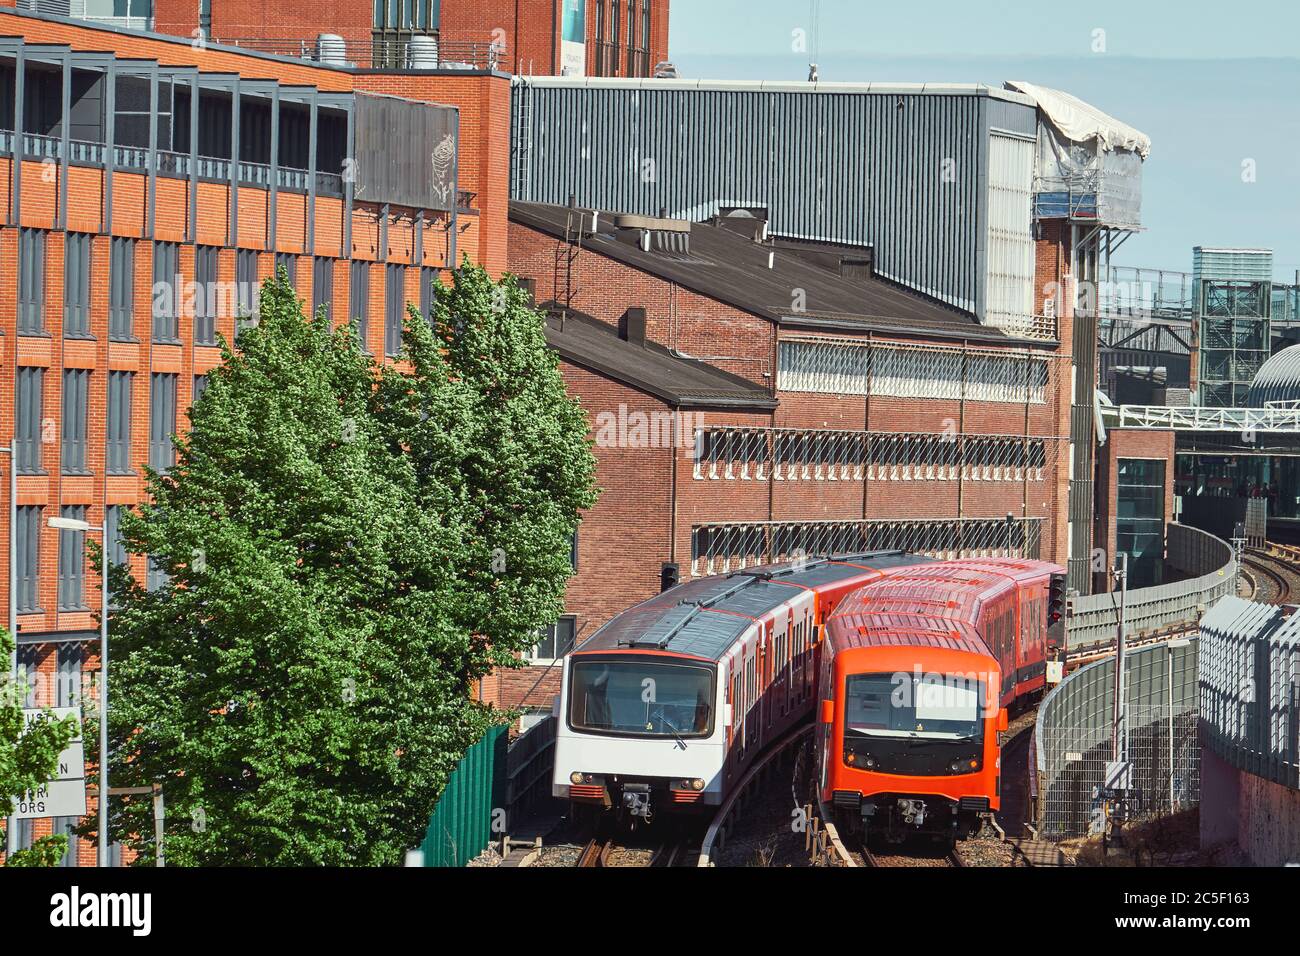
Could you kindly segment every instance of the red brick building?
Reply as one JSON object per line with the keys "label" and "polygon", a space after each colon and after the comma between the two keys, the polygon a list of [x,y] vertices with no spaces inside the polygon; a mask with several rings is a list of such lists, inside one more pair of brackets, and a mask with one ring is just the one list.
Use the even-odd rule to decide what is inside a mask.
{"label": "red brick building", "polygon": [[[620,611],[674,582],[795,556],[894,547],[943,556],[1022,553],[1065,563],[1072,316],[1064,309],[1052,340],[1014,338],[964,313],[875,276],[870,249],[769,239],[763,222],[745,215],[694,223],[516,202],[510,215],[510,270],[531,284],[570,389],[591,416],[602,496],[580,526],[565,616],[534,654],[535,666],[485,681],[483,696],[507,706],[547,707],[558,686],[560,654]],[[1067,244],[1046,230],[1037,245],[1037,286],[1066,278]]]}
{"label": "red brick building", "polygon": [[490,55],[493,68],[531,75],[649,76],[668,55],[669,0],[388,0],[375,4],[326,0],[314,0],[286,8],[249,0],[238,0],[202,5],[191,0],[154,0],[153,27],[157,32],[189,37],[204,36],[226,43],[278,52],[342,57],[360,66],[399,68],[417,66],[423,58],[482,65]]}
{"label": "red brick building", "polygon": [[[144,495],[143,464],[165,469],[171,462],[170,434],[183,430],[191,401],[220,359],[217,335],[233,341],[239,316],[250,310],[259,283],[282,265],[308,308],[327,307],[337,323],[359,315],[368,348],[378,356],[392,354],[406,302],[427,303],[428,288],[464,255],[499,275],[506,266],[509,77],[489,70],[416,71],[397,78],[381,71],[341,68],[15,11],[0,1],[0,394],[0,442],[14,448],[0,468],[18,467],[17,501],[0,507],[0,540],[8,540],[11,513],[17,514],[17,548],[3,562],[17,564],[16,594],[0,575],[0,604],[15,610],[20,667],[29,681],[31,706],[68,705],[97,693],[99,580],[86,560],[85,533],[50,530],[50,517],[79,518],[113,537],[119,514]],[[43,819],[18,827],[23,842],[76,821]],[[93,863],[95,847],[86,840],[72,858]],[[388,176],[394,159],[421,175]],[[137,578],[149,578],[143,559],[131,558]]]}

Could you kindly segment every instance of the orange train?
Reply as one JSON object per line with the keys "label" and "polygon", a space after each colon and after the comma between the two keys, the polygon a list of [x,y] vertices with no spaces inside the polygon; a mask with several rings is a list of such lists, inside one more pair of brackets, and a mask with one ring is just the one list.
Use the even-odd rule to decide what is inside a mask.
{"label": "orange train", "polygon": [[1046,687],[1048,662],[1064,659],[1065,576],[1061,567],[1033,559],[983,559],[940,562],[888,570],[844,599],[826,621],[819,666],[818,767],[822,802],[832,808],[838,824],[852,832],[879,833],[894,841],[919,832],[950,840],[967,837],[983,816],[1000,808],[1001,782],[998,731],[1007,729],[1008,711],[1037,695]]}

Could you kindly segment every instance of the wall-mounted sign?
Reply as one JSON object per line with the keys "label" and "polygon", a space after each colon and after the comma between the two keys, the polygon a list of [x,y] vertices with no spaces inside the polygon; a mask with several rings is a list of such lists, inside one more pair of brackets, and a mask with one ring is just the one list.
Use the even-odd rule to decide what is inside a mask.
{"label": "wall-mounted sign", "polygon": [[586,71],[585,35],[586,15],[586,0],[564,0],[563,7],[561,46],[561,76],[584,76]]}
{"label": "wall-mounted sign", "polygon": [[[85,768],[82,736],[79,729],[76,735],[59,756],[54,778],[41,786],[27,792],[14,801],[13,816],[22,819],[61,816],[84,816],[87,812],[84,774]],[[80,729],[81,711],[75,706],[44,709],[36,708],[24,709],[24,729],[37,722],[48,720],[61,721],[69,717],[76,717]]]}

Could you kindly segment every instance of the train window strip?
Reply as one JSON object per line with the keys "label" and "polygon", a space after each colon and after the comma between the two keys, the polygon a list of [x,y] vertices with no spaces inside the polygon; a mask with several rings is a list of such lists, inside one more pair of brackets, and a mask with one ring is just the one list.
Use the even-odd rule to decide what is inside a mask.
{"label": "train window strip", "polygon": [[791,481],[887,480],[892,481],[1043,481],[1047,459],[1047,442],[1061,440],[1044,436],[987,435],[956,435],[939,433],[720,428],[697,429],[693,477],[700,480],[764,480]]}

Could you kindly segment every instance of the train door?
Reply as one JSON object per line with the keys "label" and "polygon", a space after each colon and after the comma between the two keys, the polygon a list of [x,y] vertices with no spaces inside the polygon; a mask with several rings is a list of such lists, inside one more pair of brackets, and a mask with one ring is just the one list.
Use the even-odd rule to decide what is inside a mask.
{"label": "train door", "polygon": [[786,695],[787,680],[786,665],[786,650],[792,630],[793,610],[785,610],[783,614],[780,610],[774,617],[771,642],[772,656],[771,670],[773,675],[770,696],[771,701],[769,711],[767,726],[771,726],[786,713],[787,706]]}

